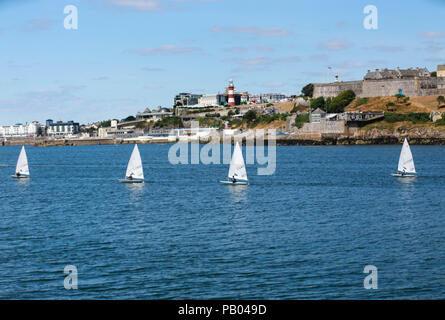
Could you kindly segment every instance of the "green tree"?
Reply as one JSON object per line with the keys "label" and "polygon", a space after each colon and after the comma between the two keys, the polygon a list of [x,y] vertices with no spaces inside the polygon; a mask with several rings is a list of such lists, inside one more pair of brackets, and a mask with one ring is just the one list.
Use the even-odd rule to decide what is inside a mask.
{"label": "green tree", "polygon": [[323,96],[316,98],[311,100],[310,105],[311,109],[313,110],[319,108],[323,110],[325,109],[325,100]]}
{"label": "green tree", "polygon": [[434,71],[430,73],[431,75],[431,77],[437,77],[437,73],[438,72]]}
{"label": "green tree", "polygon": [[325,101],[325,111],[328,111],[332,102],[333,98],[332,100],[332,97],[328,97]]}
{"label": "green tree", "polygon": [[99,125],[98,127],[100,128],[103,127],[101,128],[106,127],[110,127],[111,125],[111,120],[106,120],[108,121],[102,121]]}
{"label": "green tree", "polygon": [[437,101],[440,108],[444,103],[445,105],[445,97],[443,96],[438,96],[437,99]]}
{"label": "green tree", "polygon": [[313,95],[314,86],[311,82],[310,84],[308,84],[304,87],[303,87],[301,91],[303,95],[303,96],[308,97],[312,97]]}
{"label": "green tree", "polygon": [[299,114],[301,115],[297,115],[295,121],[294,125],[299,128],[299,129],[303,127],[304,123],[306,123],[310,122],[309,119],[309,114]]}
{"label": "green tree", "polygon": [[332,100],[329,104],[327,110],[331,113],[337,113],[344,112],[344,109],[354,100],[356,96],[353,90],[346,90],[334,98]]}
{"label": "green tree", "polygon": [[125,121],[134,121],[137,119],[133,116],[128,116],[128,117],[123,120]]}
{"label": "green tree", "polygon": [[256,111],[252,110],[249,110],[243,117],[243,119],[247,121],[247,122],[251,122],[256,120],[258,116]]}

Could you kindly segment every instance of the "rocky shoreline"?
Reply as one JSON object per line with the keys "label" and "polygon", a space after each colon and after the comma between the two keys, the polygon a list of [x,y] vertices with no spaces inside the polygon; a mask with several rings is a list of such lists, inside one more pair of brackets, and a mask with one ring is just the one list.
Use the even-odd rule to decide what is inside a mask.
{"label": "rocky shoreline", "polygon": [[[404,137],[387,136],[375,138],[369,138],[338,136],[340,137],[324,137],[321,139],[310,139],[296,138],[276,139],[276,146],[337,146],[370,145],[399,145],[403,143]],[[171,144],[174,142],[168,141],[117,141],[108,139],[107,141],[87,141],[75,140],[51,142],[38,142],[38,143],[27,141],[16,142],[8,143],[2,146],[27,145],[38,147],[74,146],[103,145],[108,145],[131,144],[135,143],[142,144]],[[427,137],[423,138],[413,137],[407,137],[409,140],[411,145],[445,145],[445,138],[439,138]],[[208,143],[208,141],[201,140],[200,143]],[[268,144],[267,138],[264,145]],[[195,141],[191,143],[197,143]]]}
{"label": "rocky shoreline", "polygon": [[[334,146],[357,145],[399,145],[403,143],[404,138],[392,136],[386,136],[375,138],[350,137],[344,136],[340,136],[338,137],[324,137],[320,140],[316,139],[283,139],[277,140],[277,145],[284,146],[293,146],[291,145],[300,146]],[[445,145],[445,138],[413,138],[407,137],[409,140],[411,145]]]}

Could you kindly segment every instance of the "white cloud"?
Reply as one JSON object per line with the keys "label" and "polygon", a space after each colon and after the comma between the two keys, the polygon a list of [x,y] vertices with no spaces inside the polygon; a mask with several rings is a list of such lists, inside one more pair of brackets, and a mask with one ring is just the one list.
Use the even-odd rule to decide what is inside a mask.
{"label": "white cloud", "polygon": [[152,48],[141,48],[133,50],[129,50],[128,52],[141,55],[144,56],[149,56],[161,54],[182,54],[200,51],[202,49],[195,47],[189,47],[179,46],[169,45],[165,45],[163,46]]}
{"label": "white cloud", "polygon": [[363,63],[355,61],[345,61],[340,63],[334,64],[335,67],[342,68],[347,68],[345,69],[352,68],[359,68],[366,67],[367,65]]}
{"label": "white cloud", "polygon": [[300,58],[296,56],[292,56],[279,58],[270,58],[262,56],[256,56],[258,57],[240,58],[227,58],[222,60],[222,62],[235,64],[237,66],[234,70],[235,72],[239,72],[243,71],[247,72],[252,71],[257,71],[266,69],[269,66],[279,64],[283,64],[299,62]]}
{"label": "white cloud", "polygon": [[217,1],[215,0],[101,0],[111,4],[119,7],[126,8],[138,11],[155,12],[168,9],[175,8],[175,3],[181,3],[194,2],[207,3]]}
{"label": "white cloud", "polygon": [[315,62],[323,62],[328,60],[329,58],[329,56],[324,54],[314,54],[309,57],[309,60]]}
{"label": "white cloud", "polygon": [[322,42],[319,44],[319,48],[328,50],[333,51],[338,51],[347,49],[351,47],[352,45],[353,44],[343,39],[334,39],[336,40],[331,40]]}
{"label": "white cloud", "polygon": [[270,47],[266,46],[257,46],[251,45],[253,46],[240,47],[236,47],[226,48],[226,51],[233,53],[238,53],[236,54],[244,53],[252,51],[257,52],[270,52],[274,51],[274,49]]}
{"label": "white cloud", "polygon": [[21,28],[21,31],[28,32],[39,31],[43,31],[48,30],[54,25],[54,21],[50,19],[47,19],[44,18],[40,19],[34,19],[27,21],[26,25]]}
{"label": "white cloud", "polygon": [[404,51],[404,48],[400,46],[396,46],[380,45],[376,45],[371,48],[382,52],[399,52]]}
{"label": "white cloud", "polygon": [[281,28],[261,28],[252,26],[236,27],[216,26],[212,28],[211,27],[211,31],[217,33],[222,32],[226,32],[243,34],[258,35],[263,36],[276,37],[287,36],[291,34],[291,31]]}
{"label": "white cloud", "polygon": [[423,38],[445,38],[445,32],[427,31],[429,32],[423,32],[419,33],[419,36]]}

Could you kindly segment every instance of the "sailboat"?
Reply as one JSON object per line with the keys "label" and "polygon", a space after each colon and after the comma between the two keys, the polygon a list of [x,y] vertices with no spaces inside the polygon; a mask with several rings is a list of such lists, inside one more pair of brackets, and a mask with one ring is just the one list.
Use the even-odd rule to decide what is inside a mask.
{"label": "sailboat", "polygon": [[142,164],[141,157],[139,152],[138,145],[136,144],[131,155],[127,168],[125,179],[119,180],[122,183],[144,183],[144,177]]}
{"label": "sailboat", "polygon": [[393,174],[392,176],[397,177],[415,177],[416,171],[412,154],[410,148],[409,144],[406,138],[405,138],[401,153],[400,155],[398,167],[398,172],[397,174]]}
{"label": "sailboat", "polygon": [[15,174],[16,175],[12,175],[13,178],[20,179],[25,178],[29,178],[30,174],[29,170],[27,157],[26,152],[24,147],[23,145],[17,162]]}
{"label": "sailboat", "polygon": [[234,153],[233,153],[228,174],[228,179],[225,181],[221,181],[222,184],[239,185],[248,185],[248,180],[243,156],[242,151],[238,142],[237,142],[235,146]]}

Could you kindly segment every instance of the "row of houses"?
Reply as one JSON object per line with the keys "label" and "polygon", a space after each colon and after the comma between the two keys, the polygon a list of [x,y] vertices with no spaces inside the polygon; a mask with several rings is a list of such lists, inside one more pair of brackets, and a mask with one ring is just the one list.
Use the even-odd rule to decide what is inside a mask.
{"label": "row of houses", "polygon": [[42,129],[42,125],[37,121],[33,121],[32,123],[28,123],[24,124],[19,123],[14,125],[6,126],[0,126],[0,137],[34,137],[42,134],[43,130]]}
{"label": "row of houses", "polygon": [[47,120],[45,125],[37,121],[34,121],[30,123],[23,124],[19,123],[14,125],[6,126],[0,126],[0,137],[6,138],[19,137],[26,137],[49,136],[65,136],[74,135],[80,133],[80,127],[79,123],[72,121],[65,122],[61,121],[54,122],[52,119]]}

